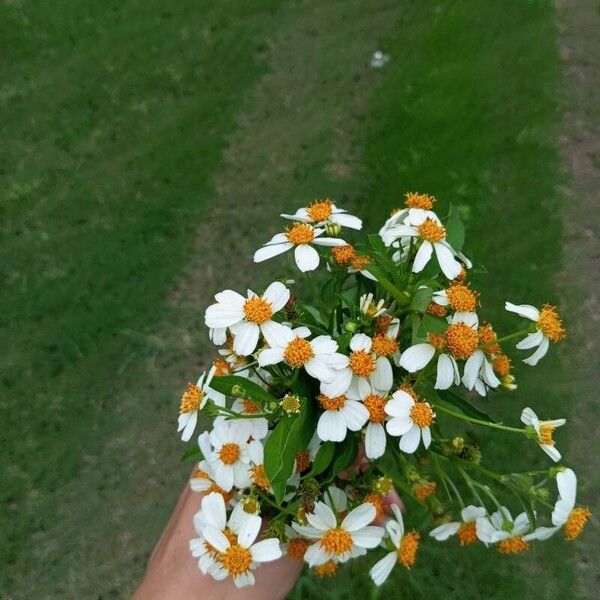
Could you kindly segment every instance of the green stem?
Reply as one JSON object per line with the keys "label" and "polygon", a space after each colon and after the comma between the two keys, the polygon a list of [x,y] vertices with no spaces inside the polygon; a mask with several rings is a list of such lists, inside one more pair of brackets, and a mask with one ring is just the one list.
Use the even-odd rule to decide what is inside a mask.
{"label": "green stem", "polygon": [[225,407],[217,407],[221,414],[218,416],[231,416],[237,419],[243,419],[268,418],[273,417],[273,415],[268,413],[260,413],[244,414],[236,412]]}
{"label": "green stem", "polygon": [[500,338],[497,338],[493,343],[501,343],[529,333],[531,333],[531,329],[527,328],[505,336]]}
{"label": "green stem", "polygon": [[526,434],[526,429],[506,426],[499,423],[493,423],[474,418],[451,410],[439,404],[435,404],[436,409],[449,415],[467,422],[505,431],[523,434]]}

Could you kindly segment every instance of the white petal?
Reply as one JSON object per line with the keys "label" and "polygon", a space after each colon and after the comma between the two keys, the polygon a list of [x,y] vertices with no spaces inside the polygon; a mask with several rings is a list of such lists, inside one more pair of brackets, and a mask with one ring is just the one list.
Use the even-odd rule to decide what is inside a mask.
{"label": "white petal", "polygon": [[369,549],[378,546],[382,539],[385,530],[381,527],[373,526],[368,526],[352,533],[353,543],[360,547]]}
{"label": "white petal", "polygon": [[432,440],[431,431],[429,427],[423,427],[421,431],[422,438],[424,447],[426,450],[430,445]]}
{"label": "white petal", "polygon": [[350,532],[354,532],[370,524],[376,518],[376,510],[372,503],[364,503],[353,509],[343,520],[341,526],[343,528]]}
{"label": "white petal", "polygon": [[302,272],[306,272],[314,270],[318,267],[320,260],[319,254],[313,247],[306,244],[303,244],[296,246],[294,253],[297,266]]}
{"label": "white petal", "polygon": [[378,357],[376,360],[376,368],[375,372],[372,376],[372,381],[375,388],[379,390],[391,389],[393,382],[393,373],[391,365],[389,361],[386,357]]}
{"label": "white petal", "polygon": [[352,431],[356,431],[360,430],[369,418],[369,410],[361,403],[354,400],[347,400],[344,406],[340,409],[340,413],[342,414],[345,420],[347,428]]}
{"label": "white petal", "polygon": [[445,541],[451,536],[456,534],[460,528],[461,523],[457,522],[449,522],[441,525],[432,530],[429,535],[434,538],[438,541]]}
{"label": "white petal", "polygon": [[260,563],[267,562],[279,559],[282,555],[280,544],[278,539],[274,538],[270,538],[261,541],[255,544],[250,548],[253,560]]}
{"label": "white petal", "polygon": [[254,262],[261,262],[268,259],[280,254],[292,248],[293,244],[286,242],[286,243],[267,245],[260,248],[256,251],[253,258]]}
{"label": "white petal", "polygon": [[293,522],[292,527],[299,535],[308,539],[319,539],[323,534],[323,530],[310,526],[304,526]]}
{"label": "white petal", "polygon": [[238,322],[245,317],[242,307],[218,303],[208,307],[205,312],[205,325],[210,328],[225,328]]}
{"label": "white petal", "polygon": [[319,390],[325,395],[332,398],[344,394],[347,390],[352,380],[352,372],[348,369],[342,369],[339,373],[330,383],[322,383]]}
{"label": "white petal", "polygon": [[433,251],[433,247],[431,243],[427,241],[423,241],[416,254],[413,265],[413,272],[418,273],[422,271],[431,258]]}
{"label": "white petal", "polygon": [[284,348],[280,347],[276,347],[274,348],[266,348],[260,351],[258,355],[258,362],[261,367],[277,364],[283,361],[284,355]]}
{"label": "white petal", "polygon": [[358,351],[370,351],[372,344],[372,339],[365,334],[359,333],[353,335],[350,341],[349,345],[351,350],[355,352]]}
{"label": "white petal", "polygon": [[317,434],[322,441],[342,441],[345,439],[347,430],[346,422],[344,417],[338,410],[327,410],[319,418],[317,429]]}
{"label": "white petal", "polygon": [[556,462],[560,461],[561,457],[561,453],[555,448],[555,446],[543,444],[540,444],[540,446],[549,457],[555,462]]}
{"label": "white petal", "polygon": [[391,435],[396,437],[405,435],[413,426],[413,422],[409,415],[402,417],[395,417],[388,421],[386,425],[387,432]]}
{"label": "white petal", "polygon": [[406,453],[411,454],[415,452],[418,447],[421,437],[421,430],[417,425],[413,425],[409,431],[402,436],[399,444],[400,450]]}
{"label": "white petal", "polygon": [[540,315],[539,310],[535,307],[531,305],[516,305],[507,301],[505,304],[505,310],[515,313],[523,317],[533,321],[538,321]]}
{"label": "white petal", "polygon": [[197,423],[198,413],[194,412],[190,413],[184,429],[181,436],[182,441],[188,442],[191,437],[195,429]]}
{"label": "white petal", "polygon": [[575,505],[577,485],[577,477],[572,469],[567,469],[558,473],[556,477],[557,484],[560,497],[573,507]]}
{"label": "white petal", "polygon": [[260,326],[263,335],[269,346],[274,347],[283,347],[292,340],[294,336],[290,328],[286,326],[271,320],[269,320]]}
{"label": "white petal", "polygon": [[359,230],[362,228],[362,221],[358,217],[351,215],[338,213],[333,215],[330,220],[333,222],[337,223],[343,227]]}
{"label": "white petal", "polygon": [[220,531],[225,528],[227,519],[224,498],[220,493],[212,492],[203,498],[201,504],[203,516],[207,524],[212,526]]}
{"label": "white petal", "polygon": [[332,369],[323,361],[317,358],[313,358],[305,363],[304,367],[308,374],[312,377],[324,383],[331,383],[334,379],[337,373]]}
{"label": "white petal", "polygon": [[255,323],[251,322],[244,322],[236,332],[233,344],[233,350],[236,354],[244,356],[250,355],[256,348],[258,341],[260,330],[259,326]]}
{"label": "white petal", "polygon": [[391,401],[388,402],[385,407],[385,412],[391,416],[404,416],[409,414],[416,401],[404,390],[397,390],[393,393]]}
{"label": "white petal", "polygon": [[263,299],[267,301],[271,304],[271,308],[274,313],[282,309],[287,303],[290,297],[290,290],[282,283],[277,281],[270,284],[263,294]]}
{"label": "white petal", "polygon": [[378,458],[384,454],[386,446],[386,437],[383,425],[379,423],[369,423],[366,428],[365,445],[365,450],[367,458],[372,459]]}
{"label": "white petal", "polygon": [[424,368],[431,360],[435,353],[435,349],[431,344],[425,343],[420,343],[410,347],[406,351],[402,353],[400,360],[400,366],[412,373]]}
{"label": "white petal", "polygon": [[469,357],[465,363],[462,381],[467,389],[472,390],[479,375],[480,370],[485,357],[483,351],[477,350],[474,354]]}
{"label": "white petal", "polygon": [[331,247],[344,246],[348,244],[342,239],[338,238],[320,237],[316,237],[313,241],[314,245],[319,245]]}
{"label": "white petal", "polygon": [[311,341],[311,345],[315,354],[333,354],[337,352],[338,346],[337,342],[328,335],[320,335],[315,338]]}
{"label": "white petal", "polygon": [[310,567],[318,565],[323,564],[329,560],[330,558],[323,548],[321,547],[320,542],[318,542],[308,547],[305,553],[304,559]]}
{"label": "white petal", "polygon": [[540,345],[543,339],[543,333],[539,330],[534,333],[528,335],[516,345],[516,348],[522,350],[530,349],[536,347]]}
{"label": "white petal", "polygon": [[372,567],[369,573],[375,585],[380,586],[387,580],[397,561],[396,552],[389,552]]}
{"label": "white petal", "polygon": [[211,526],[207,526],[204,530],[203,534],[205,539],[215,548],[220,552],[224,552],[228,548],[230,544],[227,538],[223,533],[223,532]]}
{"label": "white petal", "polygon": [[474,521],[478,518],[485,517],[486,513],[486,509],[484,507],[480,507],[472,505],[468,505],[468,506],[461,510],[461,518],[463,522],[467,522]]}
{"label": "white petal", "polygon": [[234,477],[233,469],[229,466],[223,464],[218,460],[215,465],[215,469],[214,478],[216,483],[222,488],[226,491],[230,491],[233,487]]}
{"label": "white petal", "polygon": [[335,527],[336,527],[336,518],[331,508],[321,501],[315,503],[312,513],[307,513],[306,516],[309,524],[323,531],[326,531]]}
{"label": "white petal", "polygon": [[241,588],[255,584],[255,576],[251,571],[247,571],[241,574],[233,576],[234,583],[237,588]]}
{"label": "white petal", "polygon": [[525,425],[530,426],[530,425],[539,426],[539,420],[537,416],[531,408],[527,407],[522,410],[521,416],[521,420]]}
{"label": "white petal", "polygon": [[453,363],[450,357],[446,354],[440,354],[437,364],[437,373],[435,385],[435,389],[448,389],[453,384],[455,371]]}
{"label": "white petal", "polygon": [[535,366],[546,354],[548,350],[549,346],[549,342],[548,338],[544,337],[540,345],[536,351],[529,357],[523,360],[523,362],[531,366]]}
{"label": "white petal", "polygon": [[462,272],[462,265],[454,257],[453,251],[444,243],[435,243],[434,247],[437,259],[441,269],[445,276],[450,280],[454,279]]}
{"label": "white petal", "polygon": [[248,514],[242,521],[238,534],[238,543],[248,549],[254,542],[259,532],[262,523],[262,519],[256,515]]}

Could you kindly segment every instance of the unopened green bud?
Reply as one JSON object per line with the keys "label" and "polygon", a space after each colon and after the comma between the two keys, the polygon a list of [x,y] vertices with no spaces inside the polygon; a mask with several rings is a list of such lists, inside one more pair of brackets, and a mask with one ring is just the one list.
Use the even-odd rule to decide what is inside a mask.
{"label": "unopened green bud", "polygon": [[328,222],[325,226],[325,231],[328,237],[338,237],[341,232],[341,226],[337,223],[332,222]]}
{"label": "unopened green bud", "polygon": [[358,324],[356,322],[352,321],[348,321],[344,323],[344,330],[347,332],[351,333],[355,333],[356,332],[358,328]]}
{"label": "unopened green bud", "polygon": [[300,412],[301,404],[301,400],[299,396],[295,394],[288,394],[282,398],[279,404],[285,413],[290,414],[296,414]]}
{"label": "unopened green bud", "polygon": [[246,390],[241,386],[236,384],[237,385],[232,386],[231,393],[232,396],[237,397],[244,397],[248,394],[246,394]]}

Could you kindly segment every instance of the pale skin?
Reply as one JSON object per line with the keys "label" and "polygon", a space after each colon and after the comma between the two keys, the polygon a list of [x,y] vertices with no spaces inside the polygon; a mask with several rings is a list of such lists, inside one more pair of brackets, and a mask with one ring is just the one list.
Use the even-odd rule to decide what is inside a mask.
{"label": "pale skin", "polygon": [[[284,599],[294,585],[299,576],[304,562],[290,557],[284,556],[279,560],[264,564],[254,571],[256,581],[256,585],[237,589],[231,578],[221,581],[216,581],[209,575],[203,575],[197,566],[197,560],[189,552],[189,541],[197,536],[193,526],[193,516],[199,510],[202,494],[194,492],[186,485],[166,527],[161,536],[150,558],[144,578],[133,596],[132,600],[275,600]],[[361,473],[368,467],[368,461],[361,446],[356,463],[339,476],[345,478]],[[394,491],[386,499],[386,504],[402,504]]]}

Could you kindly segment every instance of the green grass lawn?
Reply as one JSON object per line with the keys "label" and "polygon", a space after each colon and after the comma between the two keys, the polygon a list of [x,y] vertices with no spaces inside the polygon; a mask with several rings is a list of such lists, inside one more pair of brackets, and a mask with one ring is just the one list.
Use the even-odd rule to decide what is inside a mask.
{"label": "green grass lawn", "polygon": [[[227,285],[243,288],[266,279],[272,264],[251,271],[250,254],[277,228],[277,214],[315,196],[332,194],[376,228],[407,190],[427,191],[461,206],[469,218],[467,247],[490,271],[476,280],[484,295],[483,314],[503,329],[512,321],[502,313],[503,302],[559,302],[555,278],[561,267],[560,165],[555,147],[560,81],[554,10],[550,2],[409,2],[396,3],[241,2],[69,2],[2,6],[7,35],[0,36],[2,166],[1,259],[2,443],[9,451],[1,473],[2,588],[30,597],[128,597],[184,479],[174,427],[178,390],[211,356],[199,319],[211,293]],[[530,597],[565,598],[574,580],[573,548],[548,544],[526,559],[500,558],[491,552],[424,543],[420,560],[411,573],[397,573],[380,596],[427,598]],[[518,369],[519,392],[484,401],[486,410],[516,421],[522,405],[547,406],[548,416],[569,415],[561,401],[569,376],[564,354],[554,353],[536,369]],[[356,563],[335,581],[303,576],[291,598],[348,598],[360,593],[378,597],[365,578],[365,563]],[[489,459],[504,464],[544,459],[524,445],[497,449]],[[392,56],[382,72],[370,72],[367,59],[379,45]],[[499,439],[482,435],[483,443]]]}

